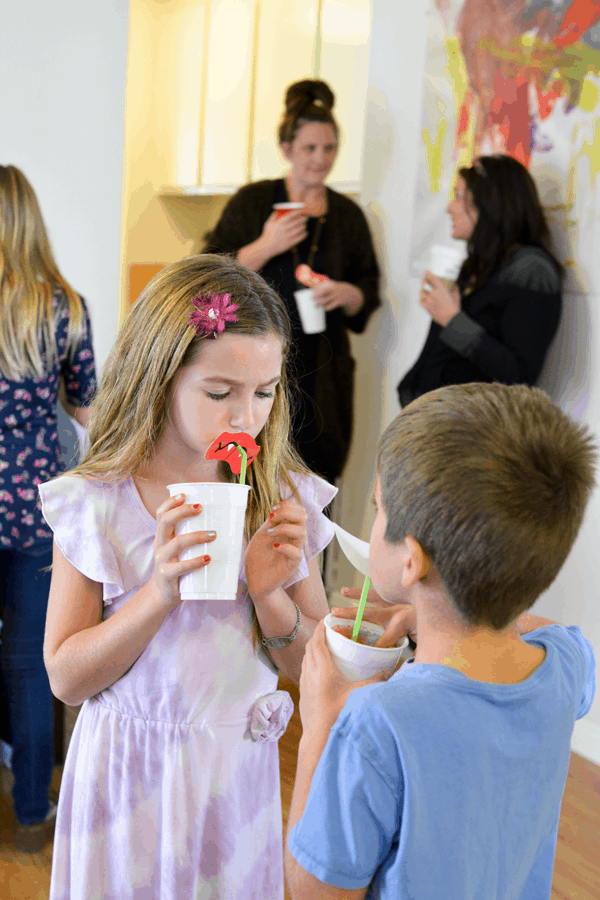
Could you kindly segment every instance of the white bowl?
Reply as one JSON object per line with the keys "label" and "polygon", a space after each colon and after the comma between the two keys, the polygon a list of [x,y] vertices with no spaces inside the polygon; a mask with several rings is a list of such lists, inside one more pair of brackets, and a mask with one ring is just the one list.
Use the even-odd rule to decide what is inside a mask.
{"label": "white bowl", "polygon": [[[407,635],[394,647],[384,648],[359,644],[333,630],[333,626],[338,625],[353,626],[354,620],[336,617],[330,614],[325,617],[326,635],[326,641],[336,665],[345,677],[352,681],[359,681],[368,679],[386,670],[394,670],[408,644]],[[374,623],[362,620],[359,633],[365,637],[365,633],[372,635],[374,643],[383,633],[385,628]]]}

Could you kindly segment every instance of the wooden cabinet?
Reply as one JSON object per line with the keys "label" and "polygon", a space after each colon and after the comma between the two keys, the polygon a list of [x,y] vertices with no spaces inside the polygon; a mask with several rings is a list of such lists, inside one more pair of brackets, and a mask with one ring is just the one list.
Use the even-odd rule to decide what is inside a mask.
{"label": "wooden cabinet", "polygon": [[244,184],[248,181],[277,176],[285,167],[278,145],[277,132],[287,86],[301,78],[323,77],[336,93],[335,113],[341,127],[342,143],[338,160],[332,174],[333,181],[358,183],[360,178],[363,125],[368,69],[368,44],[370,21],[370,0],[245,0],[207,0],[204,73],[202,87],[199,159],[199,184],[205,189]]}

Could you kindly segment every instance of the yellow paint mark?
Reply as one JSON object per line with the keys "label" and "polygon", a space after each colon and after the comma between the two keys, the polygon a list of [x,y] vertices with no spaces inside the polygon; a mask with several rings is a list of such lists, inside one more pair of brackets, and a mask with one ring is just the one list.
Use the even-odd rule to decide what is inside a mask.
{"label": "yellow paint mark", "polygon": [[437,101],[437,105],[439,110],[442,115],[446,110],[446,105],[442,100],[438,99]]}
{"label": "yellow paint mark", "polygon": [[600,93],[596,84],[589,78],[585,78],[583,84],[579,104],[581,109],[586,112],[592,112],[596,107]]}
{"label": "yellow paint mark", "polygon": [[594,183],[596,178],[600,172],[600,119],[595,119],[593,123],[593,129],[594,135],[592,141],[588,140],[584,137],[583,142],[583,146],[579,153],[573,158],[572,163],[573,168],[575,163],[580,157],[587,156],[590,163],[590,174],[592,183]]}
{"label": "yellow paint mark", "polygon": [[457,119],[461,108],[468,85],[465,61],[460,50],[458,38],[446,38],[445,45],[448,60],[447,63],[447,69],[452,79],[453,89],[456,105]]}
{"label": "yellow paint mark", "polygon": [[427,164],[430,180],[431,192],[435,193],[439,192],[442,172],[443,152],[443,142],[447,127],[447,122],[445,118],[442,118],[438,125],[436,137],[434,143],[431,139],[427,129],[423,129],[422,134],[423,141],[426,150]]}

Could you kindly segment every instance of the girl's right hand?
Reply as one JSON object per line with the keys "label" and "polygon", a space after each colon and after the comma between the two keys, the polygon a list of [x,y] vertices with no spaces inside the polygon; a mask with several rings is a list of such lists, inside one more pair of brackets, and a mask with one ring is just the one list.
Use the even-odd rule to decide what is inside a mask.
{"label": "girl's right hand", "polygon": [[[372,588],[367,595],[367,604],[362,619],[380,625],[384,628],[384,632],[374,646],[381,647],[393,647],[399,639],[407,635],[417,644],[417,627],[416,611],[411,604],[405,603],[394,605],[390,605],[379,596]],[[355,620],[357,612],[357,607],[333,607],[330,612],[338,618],[346,618]],[[342,593],[352,599],[360,599],[361,589],[342,588]]]}
{"label": "girl's right hand", "polygon": [[307,235],[306,221],[308,216],[300,210],[293,210],[280,218],[274,210],[264,224],[261,236],[261,240],[266,250],[268,250],[272,257],[282,254],[305,239]]}
{"label": "girl's right hand", "polygon": [[184,561],[178,560],[178,555],[191,547],[215,540],[216,532],[198,531],[175,536],[175,525],[187,517],[198,515],[202,507],[198,504],[184,504],[185,495],[178,495],[170,498],[157,509],[157,526],[154,547],[154,580],[162,602],[171,609],[180,604],[179,577],[207,565],[210,561],[210,555],[204,555]]}

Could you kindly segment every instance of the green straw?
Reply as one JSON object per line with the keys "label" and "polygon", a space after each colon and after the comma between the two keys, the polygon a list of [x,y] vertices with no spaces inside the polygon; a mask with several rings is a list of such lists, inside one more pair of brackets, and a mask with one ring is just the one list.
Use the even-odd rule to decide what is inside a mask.
{"label": "green straw", "polygon": [[358,610],[352,634],[352,641],[356,641],[359,633],[360,627],[364,612],[368,593],[370,585],[370,578],[366,577],[363,587],[359,603]]}
{"label": "green straw", "polygon": [[241,485],[245,484],[246,471],[247,465],[247,453],[243,447],[238,444],[236,447],[242,458],[241,471],[240,470],[239,482]]}

